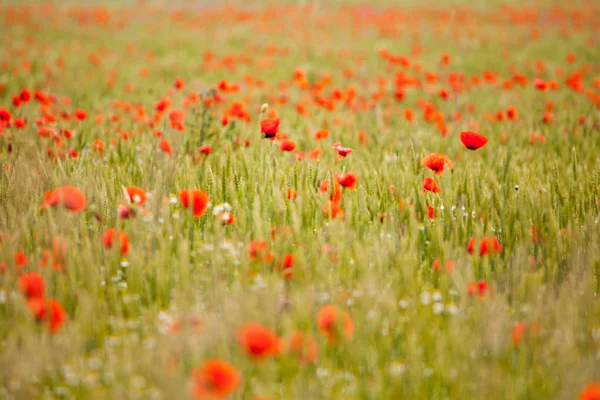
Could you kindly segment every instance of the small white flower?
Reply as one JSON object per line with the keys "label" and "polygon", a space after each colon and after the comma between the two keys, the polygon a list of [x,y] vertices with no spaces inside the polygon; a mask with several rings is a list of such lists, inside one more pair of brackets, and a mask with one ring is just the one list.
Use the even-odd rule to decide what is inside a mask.
{"label": "small white flower", "polygon": [[433,308],[433,310],[434,314],[438,315],[442,313],[444,310],[444,305],[441,303],[434,303]]}
{"label": "small white flower", "polygon": [[455,303],[450,303],[446,305],[446,309],[448,313],[452,315],[456,315],[458,312],[458,308]]}
{"label": "small white flower", "polygon": [[399,305],[402,309],[406,309],[408,308],[410,304],[408,300],[404,299],[403,299],[399,301]]}
{"label": "small white flower", "polygon": [[221,220],[224,221],[228,221],[229,219],[231,214],[228,212],[223,212],[220,217]]}
{"label": "small white flower", "polygon": [[432,294],[432,299],[436,302],[440,302],[442,299],[442,294],[438,291],[437,291]]}
{"label": "small white flower", "polygon": [[431,296],[429,292],[422,292],[420,295],[420,299],[422,304],[424,305],[428,305],[431,301]]}
{"label": "small white flower", "polygon": [[221,204],[217,205],[213,208],[213,215],[217,216],[221,213],[222,213],[224,209],[223,208]]}

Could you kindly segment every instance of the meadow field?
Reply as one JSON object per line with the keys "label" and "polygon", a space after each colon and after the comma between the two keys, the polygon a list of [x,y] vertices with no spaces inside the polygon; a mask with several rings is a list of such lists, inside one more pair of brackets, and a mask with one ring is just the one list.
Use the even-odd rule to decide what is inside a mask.
{"label": "meadow field", "polygon": [[143,0],[122,2],[0,1],[0,399],[249,399],[253,400],[386,399],[600,399],[600,3],[595,1],[449,2],[333,1],[172,2]]}

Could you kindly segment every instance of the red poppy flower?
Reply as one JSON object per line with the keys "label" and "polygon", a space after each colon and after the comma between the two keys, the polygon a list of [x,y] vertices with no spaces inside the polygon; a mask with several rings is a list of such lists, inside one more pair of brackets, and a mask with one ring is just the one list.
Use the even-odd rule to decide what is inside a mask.
{"label": "red poppy flower", "polygon": [[206,193],[201,190],[194,189],[196,190],[182,190],[179,195],[180,200],[184,208],[188,209],[191,206],[194,217],[199,218],[203,216],[207,209],[209,204],[209,199]]}
{"label": "red poppy flower", "polygon": [[58,301],[54,299],[32,298],[27,301],[28,307],[36,320],[43,323],[46,323],[49,331],[53,334],[57,333],[59,331],[66,319],[66,313]]}
{"label": "red poppy flower", "polygon": [[173,154],[172,153],[172,148],[170,144],[167,140],[161,138],[159,146],[162,151],[169,155]]}
{"label": "red poppy flower", "polygon": [[537,78],[536,78],[533,83],[536,89],[540,90],[541,91],[545,91],[547,88],[547,84],[544,80]]}
{"label": "red poppy flower", "polygon": [[451,160],[446,156],[440,153],[432,153],[424,157],[421,161],[423,165],[433,171],[437,175],[442,175],[444,170],[444,166],[447,166],[449,168],[453,168],[453,164]]}
{"label": "red poppy flower", "polygon": [[329,180],[325,179],[323,180],[322,180],[319,186],[319,191],[324,192],[328,192]]}
{"label": "red poppy flower", "polygon": [[22,118],[18,118],[14,120],[14,123],[15,127],[22,130],[23,129],[26,127],[27,123],[26,119]]}
{"label": "red poppy flower", "polygon": [[180,78],[176,78],[176,79],[173,86],[174,86],[175,89],[180,90],[184,87],[184,81]]}
{"label": "red poppy flower", "polygon": [[64,206],[68,210],[74,212],[82,211],[86,207],[87,201],[85,195],[77,188],[70,186],[67,186],[58,188],[51,192],[49,191],[45,193],[44,200],[40,208],[43,209],[60,205]]}
{"label": "red poppy flower", "polygon": [[435,208],[434,208],[428,204],[426,204],[427,212],[427,216],[429,219],[433,219],[435,216]]}
{"label": "red poppy flower", "polygon": [[447,273],[451,274],[453,271],[455,266],[455,262],[452,260],[448,260],[446,263],[446,269]]}
{"label": "red poppy flower", "polygon": [[265,241],[258,241],[254,240],[249,243],[249,256],[252,261],[271,263],[273,260],[273,256],[269,250],[268,245]]}
{"label": "red poppy flower", "polygon": [[16,266],[19,268],[24,268],[28,266],[29,265],[29,261],[27,257],[24,252],[20,251],[19,251],[15,253],[14,257]]}
{"label": "red poppy flower", "polygon": [[356,174],[352,172],[349,172],[343,175],[335,173],[335,178],[338,183],[345,188],[349,190],[353,190],[357,187],[358,178]]}
{"label": "red poppy flower", "polygon": [[20,94],[20,100],[25,103],[31,100],[31,92],[27,89],[23,89]]}
{"label": "red poppy flower", "polygon": [[469,254],[473,254],[475,245],[475,238],[473,237],[471,237],[468,242],[467,249],[467,251]]}
{"label": "red poppy flower", "polygon": [[207,360],[199,367],[195,368],[192,372],[192,379],[193,383],[192,394],[196,399],[207,400],[212,400],[225,399],[235,392],[239,386],[241,379],[240,375],[236,368],[224,361],[216,359]]}
{"label": "red poppy flower", "polygon": [[92,149],[95,151],[101,154],[102,155],[104,148],[104,144],[101,139],[97,139],[93,142]]}
{"label": "red poppy flower", "polygon": [[43,277],[37,273],[33,272],[22,275],[19,279],[19,285],[20,289],[24,296],[28,299],[39,299],[44,298],[45,294],[45,281]]}
{"label": "red poppy flower", "polygon": [[122,204],[120,204],[117,208],[117,212],[120,219],[124,219],[133,218],[137,215],[133,207],[130,207],[126,205]]}
{"label": "red poppy flower", "polygon": [[83,121],[83,120],[87,119],[87,113],[85,110],[79,109],[75,109],[74,111],[74,115],[77,120]]}
{"label": "red poppy flower", "polygon": [[322,149],[319,147],[317,147],[317,148],[309,150],[308,157],[312,160],[317,160],[322,154]]}
{"label": "red poppy flower", "polygon": [[340,143],[336,143],[333,145],[333,149],[337,151],[339,155],[337,159],[339,159],[338,160],[343,158],[350,154],[353,150],[354,149],[343,147],[342,147]]}
{"label": "red poppy flower", "polygon": [[277,134],[280,121],[279,119],[265,119],[267,120],[263,120],[260,122],[261,128],[261,133],[263,133],[265,138],[274,138]]}
{"label": "red poppy flower", "polygon": [[281,142],[280,147],[280,151],[285,152],[289,152],[293,151],[296,147],[296,143],[294,141],[286,139],[283,139]]}
{"label": "red poppy flower", "polygon": [[469,131],[465,131],[460,133],[460,139],[463,144],[467,149],[472,150],[476,150],[484,146],[488,141],[486,137],[478,133]]}
{"label": "red poppy flower", "polygon": [[127,255],[129,248],[129,237],[125,232],[119,231],[113,228],[108,228],[104,233],[102,237],[102,242],[105,248],[109,249],[113,247],[114,239],[115,235],[117,235],[119,239],[121,246],[120,251],[122,255]]}
{"label": "red poppy flower", "polygon": [[147,196],[145,191],[142,189],[138,187],[134,186],[128,186],[130,187],[126,187],[126,195],[125,195],[128,200],[135,204],[143,205],[147,200]]}
{"label": "red poppy flower", "polygon": [[0,127],[5,126],[10,126],[10,122],[12,118],[12,117],[11,113],[7,110],[3,108],[0,108]]}
{"label": "red poppy flower", "polygon": [[345,311],[340,311],[335,305],[325,305],[319,312],[317,316],[317,325],[322,334],[325,336],[330,344],[334,344],[343,339],[347,341],[351,340],[353,335],[354,329],[353,321],[349,313]]}
{"label": "red poppy flower", "polygon": [[321,140],[327,138],[329,135],[329,131],[325,129],[319,129],[314,135],[314,139],[317,140]]}
{"label": "red poppy flower", "polygon": [[525,322],[520,322],[516,324],[512,328],[511,332],[511,336],[513,345],[515,345],[519,344],[522,340],[525,334],[526,325]]}
{"label": "red poppy flower", "polygon": [[287,199],[290,200],[297,198],[297,193],[291,189],[289,187],[287,190]]}
{"label": "red poppy flower", "polygon": [[211,145],[207,144],[202,146],[201,146],[198,148],[199,152],[206,155],[210,155],[212,153],[212,149]]}
{"label": "red poppy flower", "polygon": [[49,331],[53,334],[57,333],[59,331],[66,319],[66,313],[59,302],[53,299],[49,299],[47,303],[47,307],[49,313],[47,322]]}
{"label": "red poppy flower", "polygon": [[479,255],[482,257],[488,254],[489,252],[489,241],[488,237],[483,237],[480,241],[479,247],[480,247]]}
{"label": "red poppy flower", "polygon": [[331,200],[329,201],[323,205],[323,211],[328,218],[333,219],[338,218],[342,220],[344,216],[344,212],[340,205],[339,201]]}
{"label": "red poppy flower", "polygon": [[580,393],[578,397],[578,400],[600,400],[600,384],[599,382],[595,382],[585,386]]}
{"label": "red poppy flower", "polygon": [[500,253],[503,251],[503,247],[496,236],[492,237],[492,248],[494,252]]}
{"label": "red poppy flower", "polygon": [[272,330],[258,323],[249,323],[241,328],[239,332],[239,338],[241,346],[249,356],[256,360],[261,360],[278,354],[279,352],[280,343],[279,339]]}
{"label": "red poppy flower", "polygon": [[53,271],[62,271],[63,267],[67,267],[66,252],[66,245],[62,243],[59,238],[55,238],[52,243],[52,267]]}
{"label": "red poppy flower", "polygon": [[27,306],[33,316],[37,321],[41,321],[45,318],[47,309],[46,304],[46,298],[32,298],[27,300]]}
{"label": "red poppy flower", "polygon": [[483,299],[487,290],[487,283],[484,279],[474,283],[469,283],[467,286],[467,292],[469,296],[473,296],[477,294],[479,299]]}
{"label": "red poppy flower", "polygon": [[274,269],[279,273],[280,273],[283,278],[287,279],[291,279],[293,275],[294,255],[289,253],[282,258],[284,259],[279,260]]}
{"label": "red poppy flower", "polygon": [[429,191],[434,193],[438,193],[442,190],[437,186],[437,182],[434,179],[430,177],[426,177],[423,182],[423,190],[425,191]]}
{"label": "red poppy flower", "polygon": [[317,343],[314,338],[304,334],[299,331],[293,333],[290,339],[288,347],[288,352],[298,358],[298,362],[300,365],[304,365],[316,362],[318,355],[318,348]]}

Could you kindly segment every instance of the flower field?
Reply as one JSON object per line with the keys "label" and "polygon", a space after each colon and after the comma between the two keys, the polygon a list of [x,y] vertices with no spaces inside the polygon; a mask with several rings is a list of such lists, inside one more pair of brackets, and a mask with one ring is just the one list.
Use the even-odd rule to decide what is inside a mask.
{"label": "flower field", "polygon": [[116,2],[0,1],[0,399],[374,399],[600,399],[600,4],[593,1],[462,2],[251,1],[234,3],[144,0]]}

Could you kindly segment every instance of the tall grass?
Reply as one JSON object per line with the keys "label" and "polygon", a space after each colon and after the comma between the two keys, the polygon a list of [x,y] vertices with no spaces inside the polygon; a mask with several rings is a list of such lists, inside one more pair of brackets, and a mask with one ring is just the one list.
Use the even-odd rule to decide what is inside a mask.
{"label": "tall grass", "polygon": [[[210,357],[229,361],[240,371],[243,381],[233,398],[244,399],[260,395],[275,399],[467,399],[574,399],[585,384],[600,380],[600,247],[600,152],[598,107],[585,94],[570,90],[563,81],[574,70],[583,69],[585,90],[599,95],[598,76],[597,5],[586,4],[581,18],[550,19],[550,8],[538,7],[539,17],[516,24],[504,8],[493,5],[476,12],[462,6],[452,20],[430,8],[395,9],[365,24],[350,9],[321,6],[311,10],[273,6],[244,15],[239,8],[216,7],[178,11],[148,3],[107,8],[106,15],[87,6],[68,7],[58,4],[0,6],[0,15],[5,21],[0,49],[0,107],[28,120],[24,131],[8,126],[0,137],[0,260],[7,270],[0,274],[0,397],[13,399],[86,398],[187,398],[192,369]],[[302,367],[289,353],[258,363],[247,357],[239,345],[238,328],[251,320],[263,323],[286,341],[296,329],[317,337],[320,353],[317,363]],[[14,109],[11,96],[25,88],[42,90],[72,102],[57,107],[70,113],[76,106],[88,112],[86,121],[56,119],[54,130],[71,129],[75,136],[64,144],[80,152],[78,157],[54,160],[45,154],[52,141],[38,136],[35,120],[42,115],[35,100]],[[322,92],[354,85],[365,100],[378,91],[378,76],[388,81],[382,98],[362,111],[339,104],[332,113],[311,103],[306,118],[293,108],[308,95],[290,81],[295,68],[303,69],[312,85],[328,72],[334,82]],[[49,295],[60,301],[69,317],[59,333],[52,335],[34,320],[18,287],[18,278],[28,270],[43,274]],[[329,345],[316,326],[316,315],[323,305],[332,303],[350,312],[356,328],[351,342]],[[261,105],[266,102],[281,120],[280,130],[297,143],[297,152],[323,147],[319,160],[301,160],[279,150],[279,142],[261,138],[259,122]],[[184,132],[172,129],[166,116],[153,128],[112,104],[116,100],[143,107],[150,116],[157,101],[168,93],[175,108],[187,111]],[[209,210],[198,220],[176,200],[182,189],[202,189],[214,206],[224,202],[231,204],[236,223],[227,226]],[[75,214],[60,208],[39,210],[45,192],[66,185],[79,187],[89,200],[85,211]],[[358,189],[342,193],[343,219],[329,219],[322,209],[333,189],[334,173],[351,171],[359,175]],[[473,86],[444,100],[437,95],[451,72],[482,76],[485,69],[497,74],[496,83]],[[182,108],[183,93],[196,92],[209,97],[221,79],[242,85],[239,92],[223,93],[225,104]],[[134,185],[150,193],[145,213],[131,219],[120,219],[116,208],[123,202],[123,187]],[[484,257],[466,252],[468,239],[496,236],[504,247],[502,253]],[[57,237],[67,249],[62,271],[37,266]],[[443,136],[423,117],[417,101],[428,100],[443,114],[449,135]],[[420,161],[432,151],[447,154],[455,165],[437,178]],[[106,250],[100,237],[108,227],[128,234],[131,248],[124,257],[116,246]],[[474,126],[490,140],[485,147],[470,153],[460,142],[457,134]],[[252,120],[221,124],[221,117],[232,100],[243,100]],[[398,72],[421,79],[423,86],[407,87],[405,100],[395,100],[393,83]],[[267,241],[274,263],[252,262],[247,249],[252,240]],[[286,253],[295,255],[294,276],[285,281],[274,267]],[[383,48],[411,59],[408,69],[386,63],[376,51]],[[512,65],[529,78],[528,85],[503,89],[502,82],[513,77]],[[186,326],[178,333],[168,333],[174,320],[200,317],[201,330]],[[559,90],[539,92],[531,84],[536,77],[560,82]],[[488,119],[511,104],[519,111],[518,121]],[[174,149],[171,157],[160,150],[152,130],[161,130]],[[422,191],[425,176],[435,177],[442,190],[437,194]],[[207,50],[218,59],[243,56],[249,61],[202,63]],[[483,296],[468,294],[469,284],[483,280],[489,285]],[[338,141],[355,151],[341,161],[331,146]],[[29,267],[18,270],[13,257],[18,250],[28,255]],[[513,342],[513,326],[525,322],[525,337]],[[547,100],[554,104],[552,123],[542,123]],[[329,138],[315,143],[313,132],[329,128]],[[168,92],[178,76],[185,81],[185,90]],[[214,153],[202,157],[195,148],[210,143]],[[438,74],[437,83],[426,83],[425,70]],[[102,155],[92,148],[97,138],[106,145]],[[408,106],[416,113],[411,123],[402,116]],[[451,56],[450,66],[439,65],[444,52]],[[323,179],[331,181],[327,193],[318,190]],[[245,74],[265,85],[244,84]],[[569,52],[578,57],[572,65],[564,59]],[[427,206],[435,207],[435,218],[427,218]],[[344,68],[353,69],[354,78],[343,77]],[[97,67],[90,62],[89,54],[100,57]],[[358,138],[361,129],[367,133],[368,144]],[[443,267],[437,272],[431,267],[437,258]],[[537,41],[530,38],[532,28],[540,32]],[[544,62],[546,70],[535,69],[538,59]],[[454,261],[453,272],[446,271],[446,262]],[[287,188],[299,195],[288,200]],[[423,51],[411,56],[415,44]],[[130,133],[124,141],[118,130]]]}

